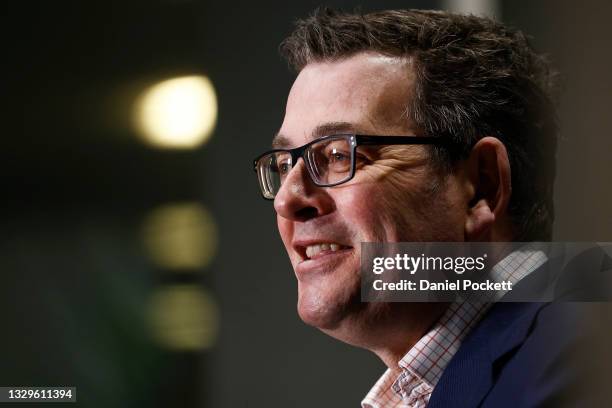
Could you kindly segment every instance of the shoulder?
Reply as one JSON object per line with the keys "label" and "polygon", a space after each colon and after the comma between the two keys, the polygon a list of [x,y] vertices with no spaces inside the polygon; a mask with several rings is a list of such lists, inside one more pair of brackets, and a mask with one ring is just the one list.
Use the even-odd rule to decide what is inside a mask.
{"label": "shoulder", "polygon": [[430,408],[443,407],[513,407],[538,407],[589,406],[590,391],[595,387],[590,361],[599,357],[594,350],[594,341],[602,337],[595,336],[589,326],[598,327],[592,323],[596,312],[594,304],[582,303],[560,303],[497,303],[468,336],[443,373],[430,399]]}
{"label": "shoulder", "polygon": [[493,385],[483,402],[483,406],[508,407],[576,406],[583,405],[588,395],[587,391],[589,370],[584,354],[589,353],[592,338],[588,323],[593,317],[594,309],[592,304],[582,303],[551,303],[542,306],[534,315],[531,323],[523,342],[502,355],[493,363],[492,372]]}

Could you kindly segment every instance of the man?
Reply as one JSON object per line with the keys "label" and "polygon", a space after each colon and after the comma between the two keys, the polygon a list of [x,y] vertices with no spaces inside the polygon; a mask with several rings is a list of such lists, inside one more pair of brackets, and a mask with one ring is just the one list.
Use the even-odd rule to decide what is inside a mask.
{"label": "man", "polygon": [[[401,10],[365,14],[344,14],[325,9],[298,23],[295,31],[282,44],[281,51],[298,74],[288,97],[284,121],[273,142],[274,150],[257,158],[255,166],[264,198],[273,199],[279,230],[298,280],[298,312],[303,321],[340,340],[375,352],[389,368],[362,402],[363,407],[486,406],[534,406],[556,402],[567,380],[565,372],[544,376],[570,345],[564,343],[542,348],[544,337],[554,330],[565,330],[555,318],[536,324],[547,311],[545,304],[395,303],[365,303],[360,298],[360,246],[361,242],[466,241],[550,241],[553,217],[552,192],[557,127],[551,93],[554,78],[544,58],[534,53],[523,34],[489,19],[433,11]],[[503,273],[515,276],[514,283],[547,262],[541,251],[516,252],[496,267]],[[541,365],[532,362],[539,354]]]}

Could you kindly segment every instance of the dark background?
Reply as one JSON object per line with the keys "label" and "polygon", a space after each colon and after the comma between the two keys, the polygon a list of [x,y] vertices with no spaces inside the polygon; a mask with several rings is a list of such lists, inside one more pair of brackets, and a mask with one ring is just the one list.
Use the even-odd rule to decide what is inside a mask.
{"label": "dark background", "polygon": [[[0,295],[0,385],[77,386],[79,405],[91,407],[181,406],[190,407],[355,407],[385,368],[372,354],[340,343],[301,323],[295,311],[296,287],[293,273],[277,233],[272,205],[260,198],[250,160],[266,148],[282,121],[285,100],[293,78],[276,51],[279,43],[292,30],[292,22],[313,10],[319,2],[216,2],[185,0],[113,1],[9,2],[2,9],[2,123],[0,271],[2,275]],[[560,105],[562,136],[558,156],[555,240],[612,241],[611,135],[612,121],[609,109],[612,81],[610,6],[603,2],[561,2],[549,0],[530,2],[503,1],[498,17],[532,35],[537,49],[547,52],[563,74],[565,90]],[[196,150],[159,150],[144,145],[131,124],[132,106],[143,87],[167,78],[195,74],[208,75],[217,91],[219,115],[211,141]],[[211,214],[215,227],[204,233],[218,243],[212,261],[197,267],[175,269],[157,264],[146,248],[146,234],[165,235],[165,229],[147,230],[151,210],[168,205],[201,205]],[[433,1],[326,2],[345,9],[438,8],[444,4]],[[170,346],[151,334],[156,323],[172,336],[177,330],[196,331],[208,340],[193,347]],[[194,289],[203,303],[172,296],[172,313],[153,314],[151,303],[176,287]]]}

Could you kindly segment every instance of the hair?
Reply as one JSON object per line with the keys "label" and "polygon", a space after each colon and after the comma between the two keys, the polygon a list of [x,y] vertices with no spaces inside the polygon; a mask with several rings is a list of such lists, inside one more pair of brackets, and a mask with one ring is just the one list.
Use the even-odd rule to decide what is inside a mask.
{"label": "hair", "polygon": [[535,52],[522,32],[488,18],[437,11],[413,10],[393,10],[368,13],[345,13],[326,8],[316,10],[310,17],[298,21],[292,34],[281,43],[280,52],[297,73],[309,63],[340,60],[361,52],[372,51],[386,55],[411,58],[415,76],[412,100],[407,101],[406,112],[421,134],[446,138],[449,143],[447,147],[432,147],[433,163],[451,172],[454,164],[468,155],[473,145],[482,137],[495,136],[503,142],[508,152],[512,175],[512,193],[508,210],[515,230],[514,241],[551,240],[554,211],[552,195],[555,173],[555,157],[558,128],[553,94],[557,75],[550,67],[547,58]]}

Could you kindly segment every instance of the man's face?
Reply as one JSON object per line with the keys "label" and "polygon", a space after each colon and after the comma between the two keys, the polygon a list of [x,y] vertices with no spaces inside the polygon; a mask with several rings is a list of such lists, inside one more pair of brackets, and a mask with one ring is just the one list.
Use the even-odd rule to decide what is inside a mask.
{"label": "man's face", "polygon": [[[375,313],[376,304],[360,303],[360,242],[440,241],[463,240],[464,216],[467,204],[457,198],[461,195],[452,176],[445,179],[435,172],[430,164],[425,146],[379,146],[358,148],[359,160],[356,174],[350,182],[334,187],[317,187],[310,180],[302,159],[295,165],[275,198],[278,227],[298,280],[298,312],[306,323],[333,332],[347,320],[364,313]],[[383,56],[376,53],[361,53],[339,61],[308,64],[299,74],[288,96],[285,118],[276,140],[288,148],[300,146],[316,138],[329,134],[350,133],[377,135],[415,135],[415,130],[405,111],[412,96],[413,74],[410,60]]]}

